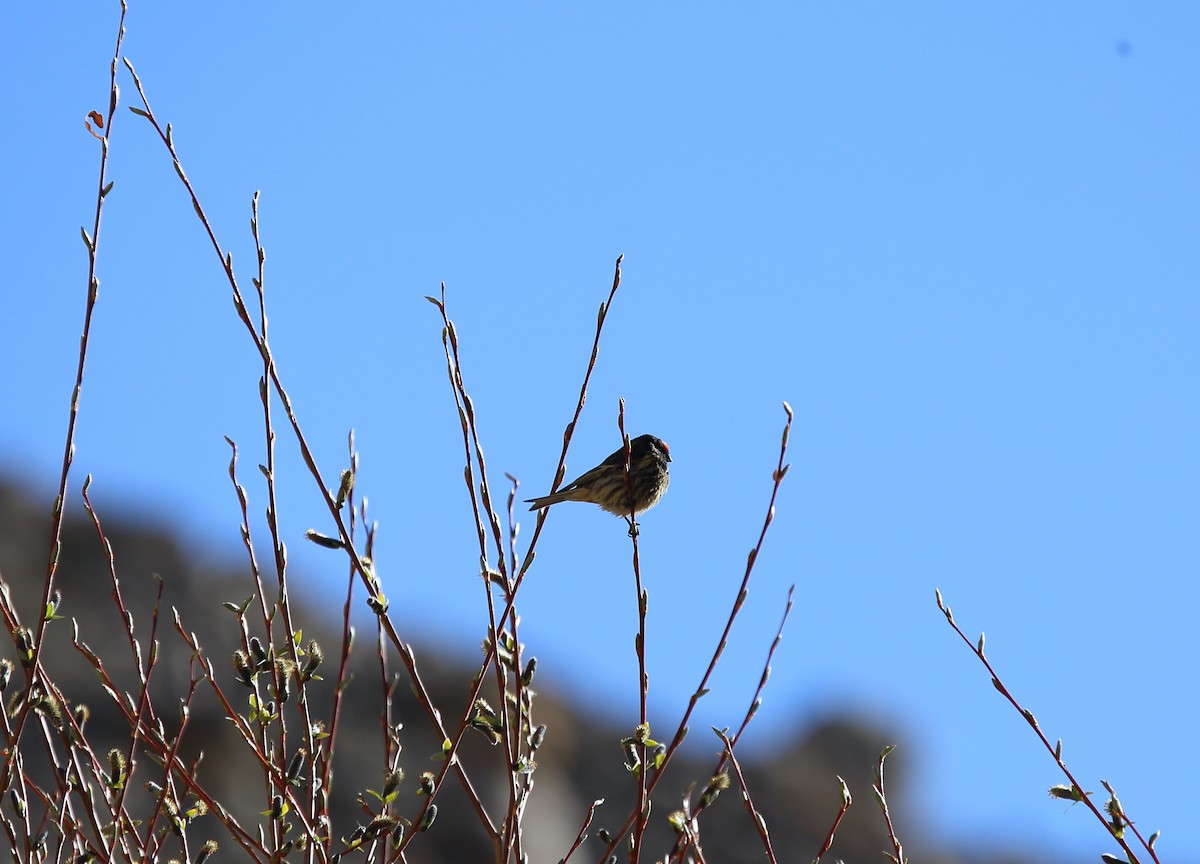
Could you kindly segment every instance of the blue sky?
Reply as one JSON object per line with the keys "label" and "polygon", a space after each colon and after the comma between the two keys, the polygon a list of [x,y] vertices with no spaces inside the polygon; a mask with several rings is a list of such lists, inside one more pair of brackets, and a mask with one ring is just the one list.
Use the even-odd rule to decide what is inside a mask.
{"label": "blue sky", "polygon": [[[329,483],[344,464],[346,431],[356,429],[364,491],[381,526],[377,561],[402,630],[472,657],[484,625],[456,415],[443,368],[437,312],[422,299],[445,280],[496,486],[512,472],[525,498],[547,489],[618,253],[626,265],[567,472],[576,475],[617,447],[616,400],[625,397],[631,432],[652,431],[672,445],[672,490],[644,522],[641,565],[650,595],[651,718],[672,726],[707,662],[765,511],[786,398],[797,410],[788,477],[744,615],[695,729],[734,724],[746,707],[791,583],[798,600],[750,746],[763,747],[821,715],[855,710],[892,729],[918,764],[902,804],[935,822],[941,842],[990,842],[1082,860],[1111,849],[1090,816],[1044,795],[1060,777],[933,606],[938,586],[969,633],[987,630],[990,657],[1091,789],[1107,778],[1145,831],[1163,828],[1163,858],[1200,862],[1187,783],[1197,774],[1198,408],[1200,9],[1190,4],[644,4],[327,7],[132,3],[125,47],[249,290],[249,200],[259,189],[275,355]],[[82,405],[73,488],[90,472],[99,506],[147,513],[182,532],[199,555],[237,561],[239,539],[224,435],[240,441],[245,483],[262,455],[255,354],[230,306],[227,287],[165,154],[143,122],[123,110],[114,132],[100,261],[101,294]],[[82,120],[105,105],[117,3],[21,4],[9,11],[12,63],[27,83],[11,88],[0,245],[9,272],[0,332],[9,371],[0,381],[0,470],[23,478],[50,501],[61,449],[83,308],[86,261],[77,228],[91,221],[98,151]],[[570,504],[555,511],[522,601],[523,635],[550,687],[630,725],[636,716],[635,611],[625,530],[607,514]],[[303,529],[328,527],[287,437],[280,448],[293,573],[319,598],[344,580],[340,561],[301,542]],[[122,104],[136,97],[123,73]]]}

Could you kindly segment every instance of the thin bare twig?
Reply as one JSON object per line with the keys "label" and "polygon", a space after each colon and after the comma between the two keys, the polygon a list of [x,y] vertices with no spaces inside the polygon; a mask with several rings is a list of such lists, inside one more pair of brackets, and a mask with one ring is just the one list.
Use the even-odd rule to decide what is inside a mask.
{"label": "thin bare twig", "polygon": [[852,797],[849,789],[843,778],[839,774],[838,779],[840,786],[841,803],[837,814],[828,832],[821,848],[813,860],[812,864],[819,864],[820,860],[830,849],[833,843],[838,829],[845,815],[852,804]]}
{"label": "thin bare twig", "polygon": [[[789,587],[783,614],[775,636],[769,648],[761,677],[746,714],[739,729],[732,739],[732,743],[735,748],[752,720],[756,715],[762,703],[762,697],[771,674],[773,657],[782,640],[784,630],[794,604],[795,583]],[[717,773],[724,768],[724,761],[718,763],[713,773]]]}
{"label": "thin bare twig", "polygon": [[631,477],[631,443],[625,427],[625,401],[622,397],[619,401],[618,426],[624,449],[623,473],[630,513],[629,520],[635,593],[638,613],[638,631],[634,641],[638,668],[639,723],[634,738],[638,762],[633,773],[636,781],[635,796],[635,807],[638,817],[634,823],[629,855],[631,864],[639,862],[644,834],[649,818],[647,803],[648,775],[652,767],[646,754],[650,735],[648,719],[648,690],[649,682],[646,666],[645,648],[648,595],[642,583],[638,540],[639,536]]}
{"label": "thin bare twig", "polygon": [[[129,743],[125,754],[129,775],[133,775],[137,764],[137,730],[141,727],[150,708],[149,699],[150,677],[154,667],[153,659],[143,667],[143,660],[140,647],[134,635],[133,618],[126,608],[120,589],[113,548],[106,535],[99,517],[90,499],[89,491],[92,478],[90,473],[84,482],[82,493],[85,509],[91,519],[102,547],[113,589],[113,598],[122,621],[132,656],[134,669],[139,681],[138,696],[134,715],[130,718],[131,732]],[[126,782],[118,792],[113,802],[110,815],[115,826],[122,826],[122,830],[114,831],[112,837],[108,838],[107,857],[110,861],[119,842],[123,846],[125,853],[129,854],[123,820],[131,828],[136,824],[125,810],[125,801],[129,786]],[[164,584],[159,578],[153,626],[156,632]],[[150,642],[154,645],[154,632]],[[143,842],[142,853],[146,849]]]}
{"label": "thin bare twig", "polygon": [[[943,600],[940,590],[935,589],[936,604],[951,627],[979,660],[990,674],[993,686],[1022,716],[1049,753],[1070,784],[1069,789],[1061,790],[1057,788],[1051,790],[1056,796],[1082,802],[1105,827],[1125,852],[1131,864],[1138,864],[1139,857],[1123,837],[1122,832],[1113,830],[1113,826],[1084,790],[1062,758],[1062,740],[1053,746],[1041,729],[1032,711],[1023,707],[1003,682],[984,653],[985,641],[983,634],[974,645],[954,620],[951,609]],[[1142,837],[1131,820],[1124,816],[1122,811],[1122,820],[1132,828],[1138,839],[1156,864],[1159,860],[1153,846]]]}
{"label": "thin bare twig", "polygon": [[734,753],[734,743],[723,731],[714,730],[724,745],[724,754],[727,761],[732,767],[743,796],[743,802],[753,821],[761,839],[767,859],[772,864],[778,864],[777,860],[769,834],[765,819],[755,806],[740,765]]}
{"label": "thin bare twig", "polygon": [[[480,552],[481,574],[488,586],[493,578],[488,568],[486,533],[482,513],[486,512],[496,538],[499,555],[497,572],[505,588],[505,604],[498,616],[489,610],[489,626],[491,634],[479,672],[476,676],[455,733],[447,738],[447,762],[457,762],[455,755],[470,724],[487,669],[496,662],[498,642],[513,612],[517,594],[536,556],[536,546],[546,519],[546,510],[539,513],[534,532],[519,569],[515,574],[510,574],[504,564],[503,549],[497,536],[498,520],[487,504],[476,499],[474,464],[476,458],[480,460],[480,473],[485,476],[486,470],[478,440],[473,405],[467,392],[459,363],[457,330],[448,315],[443,285],[441,298],[429,297],[425,298],[438,308],[443,320],[443,338],[448,374],[462,426],[466,461],[464,475],[471,500]],[[564,442],[551,492],[561,483],[565,470],[566,455],[577,423],[586,400],[587,387],[598,356],[600,340],[606,316],[621,281],[622,256],[617,256],[613,282],[607,301],[601,304],[591,353],[572,420],[564,432]],[[505,844],[493,828],[489,833],[498,845]],[[445,766],[435,781],[435,789],[440,788]],[[512,566],[517,566],[514,548]]]}
{"label": "thin bare twig", "polygon": [[[59,483],[51,517],[51,535],[42,596],[32,640],[32,657],[26,665],[28,669],[21,706],[11,725],[8,753],[16,753],[18,743],[33,704],[30,697],[37,682],[47,678],[40,664],[48,618],[46,611],[53,595],[61,550],[61,537],[67,485],[75,450],[75,434],[93,316],[98,296],[97,256],[101,230],[103,205],[114,184],[107,181],[107,165],[114,118],[119,99],[119,88],[116,80],[118,63],[125,33],[126,3],[122,0],[118,30],[110,71],[109,101],[107,115],[94,110],[87,116],[105,131],[97,136],[89,123],[84,123],[90,134],[100,142],[100,160],[92,232],[80,228],[88,257],[86,304],[74,385],[72,390]],[[0,771],[0,798],[8,789],[14,772]]]}
{"label": "thin bare twig", "polygon": [[[749,554],[743,577],[724,629],[708,666],[696,690],[690,698],[673,738],[658,764],[659,769],[648,784],[647,794],[651,795],[660,780],[667,765],[684,740],[688,732],[688,723],[697,703],[708,692],[708,685],[724,650],[734,623],[747,597],[750,579],[756,562],[765,542],[767,532],[774,518],[776,502],[782,482],[790,467],[786,462],[786,455],[794,413],[790,405],[785,401],[783,405],[787,418],[782,434],[778,463],[772,473],[773,484],[766,516],[756,545]],[[601,862],[606,860],[631,828],[639,814],[634,810],[626,819],[600,857]]]}
{"label": "thin bare twig", "polygon": [[907,864],[907,859],[904,854],[902,845],[896,835],[887,800],[884,779],[884,764],[887,756],[895,749],[895,745],[889,745],[882,751],[877,764],[875,774],[875,783],[872,788],[884,817],[890,841],[893,847],[893,852],[887,855],[895,864]]}
{"label": "thin bare twig", "polygon": [[[761,706],[762,696],[770,676],[774,654],[781,642],[784,629],[794,604],[795,584],[789,588],[784,611],[777,631],[768,651],[759,683],[753,695],[741,725],[731,740],[730,753],[737,744]],[[698,818],[702,808],[708,803],[703,797],[695,806],[689,806],[685,800],[685,808],[688,824],[697,835],[699,831]],[[680,860],[688,847],[688,835],[682,832],[677,838],[669,860]],[[718,777],[727,768],[728,752],[722,751],[711,773],[711,777]]]}
{"label": "thin bare twig", "polygon": [[604,798],[593,800],[589,807],[583,823],[572,845],[565,856],[561,859],[560,864],[565,864],[586,840],[588,836],[587,831],[593,821],[597,808],[604,803]]}

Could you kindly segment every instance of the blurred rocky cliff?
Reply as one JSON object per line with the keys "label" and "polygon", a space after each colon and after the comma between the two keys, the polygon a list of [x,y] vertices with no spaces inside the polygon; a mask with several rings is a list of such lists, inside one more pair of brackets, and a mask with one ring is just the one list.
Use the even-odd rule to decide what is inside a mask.
{"label": "blurred rocky cliff", "polygon": [[[166,532],[142,527],[135,513],[105,516],[104,531],[115,553],[119,588],[145,655],[153,638],[160,647],[150,689],[161,716],[178,720],[178,700],[199,668],[175,626],[174,609],[184,630],[195,633],[225,691],[244,701],[230,662],[240,638],[235,616],[221,603],[243,601],[253,592],[247,565],[233,562],[217,566],[196,559]],[[781,861],[811,861],[827,834],[839,804],[837,775],[845,777],[856,797],[826,861],[881,862],[890,846],[880,811],[870,792],[871,774],[882,747],[892,742],[884,732],[848,717],[796,732],[795,739],[764,758],[744,757],[743,770]],[[567,852],[592,801],[603,798],[587,844],[572,860],[597,861],[602,849],[595,832],[601,828],[617,829],[631,802],[632,784],[618,741],[629,731],[612,727],[558,700],[544,687],[535,704],[536,721],[549,727],[537,764],[524,830],[533,863],[559,861]],[[80,638],[102,657],[110,674],[123,687],[134,690],[132,653],[114,597],[113,581],[94,525],[79,513],[64,524],[59,582],[63,620],[51,624],[44,660],[69,701],[91,706],[87,735],[100,757],[111,747],[128,748],[130,731],[71,641],[72,618],[78,622]],[[360,627],[351,658],[353,677],[337,731],[332,795],[335,836],[347,837],[365,818],[355,796],[364,790],[382,787],[381,668],[369,627]],[[252,832],[270,798],[254,760],[209,692],[195,699],[180,747],[189,761],[203,753],[196,776]],[[50,501],[10,484],[0,484],[0,575],[27,624],[36,616],[47,558]],[[410,862],[485,862],[492,851],[457,785],[450,782],[439,798],[438,822],[407,854]],[[764,861],[762,845],[735,785],[704,814],[700,827],[707,862]],[[416,776],[437,766],[428,758],[439,746],[394,657],[391,669],[403,677],[392,698],[394,718],[404,724],[402,762],[407,773],[400,803],[415,811]],[[702,789],[713,767],[715,753],[686,750],[671,765],[656,794],[649,849],[664,855],[672,838],[665,821],[691,783]],[[417,661],[444,719],[460,717],[475,670],[440,660],[433,648],[417,646]],[[473,733],[463,755],[485,801],[502,801],[507,788],[501,752]],[[329,655],[322,670],[328,691],[341,641],[340,609],[303,608],[293,597],[293,618]],[[928,830],[909,819],[903,824],[905,846],[928,862],[999,861],[982,850],[954,854],[932,847]],[[905,748],[889,764],[889,797],[904,810]],[[210,817],[212,836],[222,843],[221,860],[238,860],[239,851]],[[131,790],[140,790],[158,768],[150,764],[133,777]],[[13,657],[13,644],[5,639],[0,656]],[[161,584],[162,598],[155,625],[155,603]]]}

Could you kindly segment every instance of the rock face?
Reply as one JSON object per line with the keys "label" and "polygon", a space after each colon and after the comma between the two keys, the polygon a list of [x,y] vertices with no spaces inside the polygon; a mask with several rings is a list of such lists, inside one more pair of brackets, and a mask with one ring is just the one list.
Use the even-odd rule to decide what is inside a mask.
{"label": "rock face", "polygon": [[[175,626],[196,637],[233,709],[246,715],[248,690],[237,683],[231,657],[243,644],[238,618],[221,601],[246,599],[252,584],[244,566],[217,567],[193,558],[168,534],[130,520],[107,519],[103,528],[116,556],[117,589],[93,524],[78,516],[65,523],[58,583],[62,592],[61,619],[50,624],[43,660],[69,703],[90,705],[86,738],[102,765],[110,749],[129,750],[130,727],[71,638],[74,618],[81,638],[101,659],[118,689],[136,693],[135,660],[115,596],[130,614],[144,663],[155,643],[159,645],[149,691],[170,739],[180,728],[179,700],[204,672]],[[857,795],[826,861],[880,861],[890,842],[870,789],[871,770],[887,740],[884,733],[849,718],[835,718],[807,730],[763,759],[744,758],[742,767],[757,806],[765,816],[779,860],[813,860],[840,804],[835,774],[846,778]],[[591,802],[603,797],[588,843],[574,860],[595,861],[600,856],[599,828],[617,829],[632,803],[632,783],[618,743],[623,734],[543,692],[536,698],[536,721],[549,727],[544,746],[537,752],[536,782],[523,823],[531,862],[560,861],[573,842]],[[350,662],[352,679],[338,717],[331,794],[334,837],[346,838],[369,818],[355,798],[366,789],[382,789],[384,771],[380,664],[369,628],[361,628]],[[199,684],[179,746],[184,762],[197,764],[193,777],[253,836],[271,796],[257,762],[208,685]],[[0,484],[0,576],[25,624],[32,625],[40,605],[48,539],[49,507],[13,486]],[[407,854],[410,862],[493,861],[493,852],[460,786],[452,782],[440,793],[438,822]],[[391,722],[402,725],[400,765],[408,772],[396,807],[401,814],[416,814],[418,774],[440,767],[427,757],[441,745],[424,711],[412,696],[401,664],[392,656],[388,670],[399,677],[391,698]],[[702,815],[700,838],[708,862],[765,861],[760,838],[735,785]],[[715,764],[711,754],[685,751],[673,762],[657,793],[646,845],[655,859],[664,855],[674,841],[666,820],[691,782],[697,798]],[[326,653],[310,711],[328,724],[341,644],[340,611],[304,608],[293,595],[291,614],[307,639],[316,638]],[[471,733],[461,756],[484,803],[502,816],[508,788],[502,749],[490,747],[482,735]],[[448,723],[461,714],[474,670],[442,662],[429,650],[417,652],[423,680]],[[27,774],[48,788],[55,786],[41,737],[28,727],[21,743]],[[154,807],[145,783],[163,772],[143,755],[129,783],[129,806],[135,816]],[[208,815],[188,829],[193,856],[201,838],[213,836],[235,861],[242,852],[214,817]],[[889,766],[889,796],[903,802],[904,751]],[[902,825],[913,848],[929,861],[966,860],[934,855],[911,822]],[[36,823],[44,808],[36,798],[29,804]],[[25,680],[18,664],[9,694]],[[14,659],[12,642],[5,640],[0,655]],[[179,854],[168,839],[164,858]],[[988,861],[981,849],[970,861]],[[262,623],[260,611],[246,618]],[[295,695],[284,710],[295,711]],[[311,765],[301,773],[311,781]]]}

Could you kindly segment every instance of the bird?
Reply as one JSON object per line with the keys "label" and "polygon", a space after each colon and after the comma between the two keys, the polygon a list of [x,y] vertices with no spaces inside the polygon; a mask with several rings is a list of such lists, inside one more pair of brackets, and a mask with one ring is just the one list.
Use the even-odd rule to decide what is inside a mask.
{"label": "bird", "polygon": [[645,433],[631,440],[630,445],[629,488],[625,479],[625,447],[620,448],[596,466],[555,493],[526,500],[532,512],[565,501],[578,501],[597,504],[601,509],[630,521],[630,516],[646,512],[660,501],[669,486],[668,462],[672,462],[668,445],[661,439]]}

